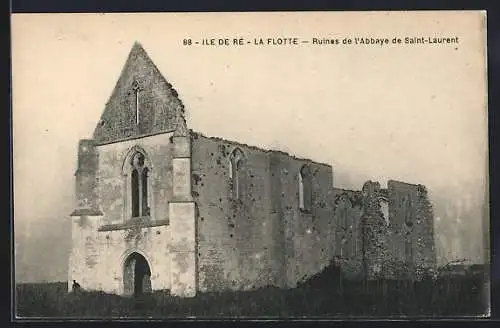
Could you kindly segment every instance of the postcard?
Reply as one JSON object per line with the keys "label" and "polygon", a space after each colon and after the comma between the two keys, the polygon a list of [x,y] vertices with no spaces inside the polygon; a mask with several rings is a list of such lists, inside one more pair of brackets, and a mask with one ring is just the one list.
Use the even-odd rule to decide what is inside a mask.
{"label": "postcard", "polygon": [[486,13],[482,11],[397,11],[391,12],[315,12],[68,14],[12,14],[12,100],[15,261],[15,314],[17,319],[76,318],[80,320],[103,318],[279,319],[489,317],[490,308]]}

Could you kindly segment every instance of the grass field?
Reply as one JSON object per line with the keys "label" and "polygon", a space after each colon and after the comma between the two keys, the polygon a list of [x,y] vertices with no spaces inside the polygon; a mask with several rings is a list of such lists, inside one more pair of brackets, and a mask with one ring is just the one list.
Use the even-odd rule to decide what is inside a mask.
{"label": "grass field", "polygon": [[17,316],[22,318],[41,317],[61,317],[108,318],[126,317],[181,318],[191,316],[208,318],[255,317],[289,318],[306,317],[416,317],[476,316],[486,314],[488,308],[483,274],[455,277],[443,277],[438,280],[430,279],[412,283],[404,281],[371,281],[366,284],[344,280],[327,270],[294,289],[284,290],[271,287],[252,291],[215,293],[203,293],[192,299],[183,299],[158,292],[139,298],[128,298],[97,292],[86,292],[78,294],[67,293],[67,285],[63,283],[33,284],[21,284],[16,286]]}

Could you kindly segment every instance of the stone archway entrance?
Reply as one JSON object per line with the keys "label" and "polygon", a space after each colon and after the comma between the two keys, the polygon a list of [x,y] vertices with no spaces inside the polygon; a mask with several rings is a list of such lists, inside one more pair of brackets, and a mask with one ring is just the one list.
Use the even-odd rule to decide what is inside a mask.
{"label": "stone archway entrance", "polygon": [[132,252],[125,260],[124,265],[124,273],[123,277],[124,289],[124,294],[131,296],[138,296],[147,293],[151,293],[151,273],[149,265],[146,259],[140,254],[136,252]]}

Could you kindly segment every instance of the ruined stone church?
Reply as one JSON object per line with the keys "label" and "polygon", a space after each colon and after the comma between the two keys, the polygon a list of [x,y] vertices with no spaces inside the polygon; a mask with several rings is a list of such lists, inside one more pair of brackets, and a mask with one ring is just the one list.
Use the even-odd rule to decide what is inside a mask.
{"label": "ruined stone church", "polygon": [[[184,116],[184,107],[175,90],[159,71],[140,44],[135,42],[91,139],[80,140],[75,181],[76,204],[72,215],[72,247],[69,259],[68,287],[75,279],[84,289],[126,295],[162,290],[184,297],[194,297],[197,292],[252,289],[270,285],[282,288],[292,288],[305,279],[319,272],[333,261],[339,263],[347,276],[352,278],[388,276],[416,272],[415,268],[432,268],[436,262],[432,211],[425,186],[391,181],[382,189],[379,183],[368,181],[359,192],[333,188],[333,170],[331,166],[283,153],[207,136],[189,129]],[[393,268],[399,264],[405,268],[402,273]]]}

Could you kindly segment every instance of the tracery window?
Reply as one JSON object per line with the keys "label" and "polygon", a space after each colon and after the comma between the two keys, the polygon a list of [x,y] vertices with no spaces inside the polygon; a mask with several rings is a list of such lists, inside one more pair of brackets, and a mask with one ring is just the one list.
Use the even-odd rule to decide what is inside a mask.
{"label": "tracery window", "polygon": [[148,193],[148,187],[149,170],[145,163],[145,155],[140,152],[136,152],[131,159],[131,205],[132,217],[150,216],[149,202]]}

